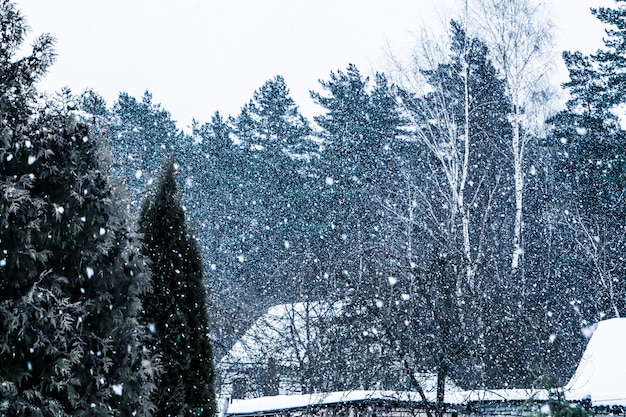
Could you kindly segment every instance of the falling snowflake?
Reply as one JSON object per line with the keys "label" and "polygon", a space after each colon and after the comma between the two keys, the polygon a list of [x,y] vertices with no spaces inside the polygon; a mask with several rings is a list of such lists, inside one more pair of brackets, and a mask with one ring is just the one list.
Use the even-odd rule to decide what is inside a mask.
{"label": "falling snowflake", "polygon": [[90,267],[86,267],[86,274],[88,279],[91,279],[93,277],[94,273],[94,269]]}
{"label": "falling snowflake", "polygon": [[123,394],[123,384],[113,384],[111,387],[111,388],[115,395],[122,396]]}
{"label": "falling snowflake", "polygon": [[584,326],[581,328],[581,332],[585,338],[590,339],[593,334],[595,331],[597,327],[597,324],[593,324],[588,326]]}

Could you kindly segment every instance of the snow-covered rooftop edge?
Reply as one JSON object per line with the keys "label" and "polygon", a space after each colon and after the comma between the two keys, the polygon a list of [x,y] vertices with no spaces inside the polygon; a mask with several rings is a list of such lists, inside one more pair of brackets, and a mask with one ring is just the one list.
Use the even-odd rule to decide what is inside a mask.
{"label": "snow-covered rooftop edge", "polygon": [[[626,318],[615,318],[599,322],[595,328],[576,371],[570,381],[563,388],[566,399],[572,401],[591,400],[593,406],[626,406]],[[251,399],[227,401],[221,404],[221,415],[248,414],[348,402],[379,400],[392,400],[419,403],[421,399],[417,392],[373,391],[356,390],[348,391],[299,395],[287,395],[264,397]],[[502,390],[484,390],[468,391],[454,390],[446,392],[445,399],[446,404],[460,405],[473,402],[516,401],[525,401],[529,400],[544,401],[549,398],[549,390],[517,389],[506,389]],[[435,401],[435,392],[426,393],[428,401]]]}
{"label": "snow-covered rooftop edge", "polygon": [[[282,395],[240,400],[234,400],[230,403],[221,404],[223,414],[250,414],[291,409],[299,409],[308,407],[343,403],[382,400],[390,400],[408,403],[421,403],[421,398],[417,392],[356,390],[336,392],[294,395]],[[523,401],[534,399],[539,401],[548,399],[548,390],[507,389],[503,390],[462,391],[447,392],[445,398],[446,404],[464,404],[481,401],[489,402],[502,401]],[[434,402],[436,398],[434,392],[426,393],[429,402]]]}

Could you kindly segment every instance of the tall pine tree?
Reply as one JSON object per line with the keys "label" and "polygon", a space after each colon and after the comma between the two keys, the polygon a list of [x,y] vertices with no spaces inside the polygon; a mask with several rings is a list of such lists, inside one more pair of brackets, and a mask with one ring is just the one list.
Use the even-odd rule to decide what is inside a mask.
{"label": "tall pine tree", "polygon": [[311,92],[311,97],[326,110],[324,114],[314,118],[322,130],[322,160],[317,175],[318,210],[323,218],[319,220],[325,228],[319,227],[324,240],[320,242],[323,247],[319,255],[325,267],[337,271],[343,270],[356,276],[364,274],[357,271],[363,260],[370,255],[363,253],[371,247],[379,248],[382,234],[381,227],[386,213],[383,207],[385,199],[394,192],[399,175],[392,150],[401,134],[405,120],[401,117],[396,100],[383,74],[377,74],[373,83],[366,77],[362,76],[356,66],[350,64],[345,71],[331,72],[329,81],[320,81],[324,93]]}
{"label": "tall pine tree", "polygon": [[176,186],[176,166],[173,157],[168,157],[154,193],[144,201],[140,219],[139,228],[144,240],[143,253],[150,258],[154,280],[153,291],[144,296],[144,316],[152,335],[149,344],[155,353],[161,357],[162,369],[158,382],[156,399],[157,409],[156,416],[212,416],[215,412],[215,396],[213,388],[214,374],[211,342],[209,338],[205,288],[203,280],[203,267],[198,243],[186,226],[185,215]]}

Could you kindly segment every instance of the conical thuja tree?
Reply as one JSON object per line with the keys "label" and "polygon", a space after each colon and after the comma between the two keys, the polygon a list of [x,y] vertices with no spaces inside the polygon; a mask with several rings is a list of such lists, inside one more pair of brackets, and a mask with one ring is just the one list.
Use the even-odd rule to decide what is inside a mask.
{"label": "conical thuja tree", "polygon": [[211,341],[208,336],[208,323],[202,262],[198,243],[186,226],[185,215],[177,190],[175,177],[176,167],[172,156],[166,161],[154,193],[145,199],[141,214],[139,227],[144,239],[143,253],[150,257],[154,280],[153,291],[144,296],[145,321],[152,333],[150,343],[155,353],[160,356],[163,369],[158,380],[156,401],[157,407],[156,416],[211,416],[215,413],[214,376]]}
{"label": "conical thuja tree", "polygon": [[145,273],[142,259],[129,234],[121,197],[108,179],[103,140],[71,107],[77,100],[66,93],[56,102],[35,105],[35,83],[52,60],[51,38],[44,36],[36,44],[32,54],[16,61],[12,57],[24,38],[25,22],[11,2],[0,0],[0,415],[15,416],[150,415],[153,368],[150,352],[143,348],[144,327],[139,322],[140,303],[139,294],[149,286],[149,276]]}

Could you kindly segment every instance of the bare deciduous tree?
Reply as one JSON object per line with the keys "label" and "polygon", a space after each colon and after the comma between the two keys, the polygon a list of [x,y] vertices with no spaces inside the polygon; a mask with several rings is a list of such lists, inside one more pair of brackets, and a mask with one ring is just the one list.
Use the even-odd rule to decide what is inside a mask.
{"label": "bare deciduous tree", "polygon": [[533,138],[541,134],[543,124],[547,114],[554,110],[554,101],[550,101],[552,86],[550,82],[551,64],[554,60],[553,39],[552,30],[553,26],[544,3],[530,0],[478,0],[473,4],[471,25],[488,46],[493,64],[504,78],[511,103],[509,118],[511,123],[512,132],[510,144],[514,174],[515,198],[515,214],[511,268],[518,269],[523,252],[523,223],[524,167],[525,149]]}

